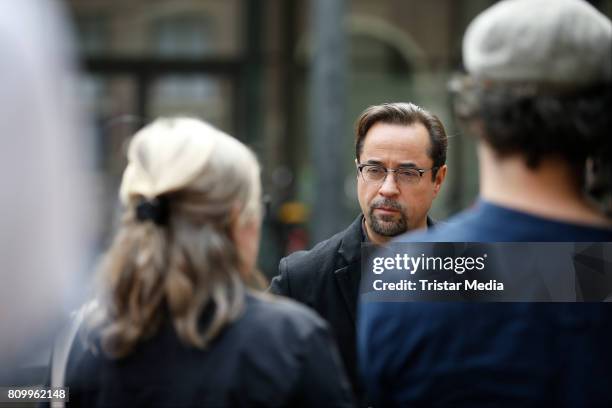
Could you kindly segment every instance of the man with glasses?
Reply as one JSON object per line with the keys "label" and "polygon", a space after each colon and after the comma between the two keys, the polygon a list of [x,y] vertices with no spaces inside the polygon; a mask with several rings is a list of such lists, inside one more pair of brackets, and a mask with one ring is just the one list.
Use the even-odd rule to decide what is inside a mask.
{"label": "man with glasses", "polygon": [[377,245],[384,244],[394,237],[411,230],[426,229],[434,225],[428,214],[432,202],[437,195],[445,178],[447,170],[446,163],[447,137],[441,121],[434,115],[411,103],[389,103],[370,107],[363,112],[357,123],[355,143],[358,197],[362,212],[347,229],[318,244],[311,251],[300,251],[282,259],[279,266],[279,275],[273,279],[270,289],[273,293],[290,297],[313,308],[328,321],[334,332],[345,367],[357,396],[364,402],[362,388],[359,383],[356,366],[355,324],[356,309],[360,279],[361,242],[370,242]]}

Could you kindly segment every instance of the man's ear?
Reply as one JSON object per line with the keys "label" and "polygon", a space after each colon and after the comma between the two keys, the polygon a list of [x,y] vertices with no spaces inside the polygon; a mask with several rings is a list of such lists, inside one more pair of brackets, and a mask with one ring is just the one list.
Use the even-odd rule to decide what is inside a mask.
{"label": "man's ear", "polygon": [[434,184],[434,197],[437,195],[445,179],[447,171],[447,165],[442,165],[438,170],[435,177]]}

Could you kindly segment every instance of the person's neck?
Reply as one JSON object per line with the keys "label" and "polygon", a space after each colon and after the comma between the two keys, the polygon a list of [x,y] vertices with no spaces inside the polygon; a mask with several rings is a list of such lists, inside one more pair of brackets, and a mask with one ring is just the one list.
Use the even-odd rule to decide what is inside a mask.
{"label": "person's neck", "polygon": [[483,199],[490,202],[545,218],[553,219],[565,222],[605,227],[612,227],[612,221],[599,212],[595,206],[589,202],[586,196],[581,189],[574,169],[565,160],[553,158],[543,159],[535,169],[528,168],[523,156],[515,156],[500,158],[487,146],[481,143],[478,148],[480,177],[480,194]]}

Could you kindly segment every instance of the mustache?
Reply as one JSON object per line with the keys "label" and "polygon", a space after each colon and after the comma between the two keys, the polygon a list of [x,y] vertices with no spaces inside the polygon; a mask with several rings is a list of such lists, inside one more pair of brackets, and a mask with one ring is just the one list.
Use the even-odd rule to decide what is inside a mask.
{"label": "mustache", "polygon": [[371,210],[382,207],[396,209],[394,210],[402,211],[404,210],[403,206],[397,202],[389,199],[381,199],[383,200],[373,202],[370,207]]}

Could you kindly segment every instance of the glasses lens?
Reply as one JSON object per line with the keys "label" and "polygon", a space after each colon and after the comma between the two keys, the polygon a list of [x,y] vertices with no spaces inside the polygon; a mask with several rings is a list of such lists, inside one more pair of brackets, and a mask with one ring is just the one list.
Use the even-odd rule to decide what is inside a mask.
{"label": "glasses lens", "polygon": [[373,182],[378,182],[384,179],[386,173],[385,169],[379,166],[367,166],[363,168],[362,173],[366,181]]}
{"label": "glasses lens", "polygon": [[404,169],[397,172],[398,174],[398,181],[403,184],[415,184],[419,181],[420,177],[420,173],[418,170],[414,169]]}

